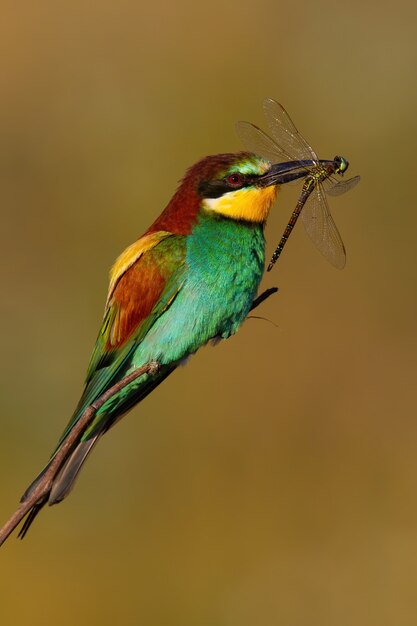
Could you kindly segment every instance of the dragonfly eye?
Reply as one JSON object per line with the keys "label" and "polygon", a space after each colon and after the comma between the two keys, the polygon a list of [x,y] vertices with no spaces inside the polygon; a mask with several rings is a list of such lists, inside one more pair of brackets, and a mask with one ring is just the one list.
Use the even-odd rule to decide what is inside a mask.
{"label": "dragonfly eye", "polygon": [[243,185],[244,179],[242,175],[238,173],[231,173],[233,174],[229,174],[226,178],[226,182],[230,185],[228,186],[235,188],[240,187]]}
{"label": "dragonfly eye", "polygon": [[341,156],[335,156],[334,160],[335,168],[335,173],[340,174],[344,174],[344,172],[348,169],[349,165],[348,161],[343,157]]}

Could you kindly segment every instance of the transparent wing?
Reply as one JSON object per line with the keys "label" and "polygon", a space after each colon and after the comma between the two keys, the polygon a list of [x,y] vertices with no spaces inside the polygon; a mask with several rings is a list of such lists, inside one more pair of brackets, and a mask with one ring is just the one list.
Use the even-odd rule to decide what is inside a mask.
{"label": "transparent wing", "polygon": [[318,158],[314,151],[297,129],[282,105],[272,99],[266,98],[263,104],[264,111],[272,137],[286,155],[298,160],[311,159],[318,161]]}
{"label": "transparent wing", "polygon": [[236,122],[236,132],[246,148],[255,153],[262,156],[271,162],[275,163],[280,161],[293,160],[291,156],[281,149],[266,133],[256,126],[249,122],[241,121]]}
{"label": "transparent wing", "polygon": [[346,260],[346,254],[343,242],[330,212],[322,185],[316,185],[309,197],[302,211],[302,220],[307,233],[317,248],[336,268],[341,269],[345,266]]}
{"label": "transparent wing", "polygon": [[[294,161],[293,157],[289,154],[283,151],[276,143],[276,142],[257,126],[249,122],[239,120],[236,124],[236,132],[246,148],[254,153],[262,156],[272,163],[277,163],[284,161]],[[300,170],[305,170],[306,176],[310,171],[313,164],[310,154],[308,158],[309,165],[299,165]],[[291,181],[287,185],[293,184]],[[298,181],[293,182],[298,184]]]}
{"label": "transparent wing", "polygon": [[334,184],[326,189],[326,194],[333,196],[337,196],[347,192],[358,184],[360,180],[360,176],[356,176],[346,180],[338,181]]}

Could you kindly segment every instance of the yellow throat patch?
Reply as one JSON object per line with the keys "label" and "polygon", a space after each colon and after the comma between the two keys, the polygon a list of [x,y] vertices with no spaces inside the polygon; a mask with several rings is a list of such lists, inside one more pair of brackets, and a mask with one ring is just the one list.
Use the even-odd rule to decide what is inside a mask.
{"label": "yellow throat patch", "polygon": [[275,200],[277,195],[278,187],[274,185],[262,188],[250,187],[228,192],[218,198],[207,198],[203,200],[203,207],[208,210],[229,218],[237,220],[242,220],[260,223],[265,222],[267,218],[272,204]]}

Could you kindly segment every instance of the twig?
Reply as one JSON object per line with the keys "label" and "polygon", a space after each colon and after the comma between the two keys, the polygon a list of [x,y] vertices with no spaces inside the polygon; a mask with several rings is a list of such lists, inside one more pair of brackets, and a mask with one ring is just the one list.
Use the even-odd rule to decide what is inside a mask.
{"label": "twig", "polygon": [[10,534],[33,507],[41,501],[45,501],[51,489],[54,479],[60,470],[68,455],[75,443],[77,443],[81,435],[91,423],[97,411],[112,397],[132,382],[144,374],[147,373],[154,375],[158,372],[160,365],[156,362],[150,362],[121,379],[121,380],[111,387],[89,406],[85,410],[79,419],[68,434],[50,463],[47,469],[30,495],[27,500],[22,501],[19,507],[0,530],[0,547]]}
{"label": "twig", "polygon": [[[97,411],[112,397],[125,387],[145,373],[154,375],[158,372],[160,365],[156,362],[150,362],[126,376],[100,396],[97,400],[87,407],[79,419],[70,431],[53,458],[38,483],[28,497],[21,502],[18,508],[0,530],[0,547],[7,538],[36,504],[46,501],[55,478],[65,462],[73,447],[78,441],[84,431],[92,422]],[[278,291],[278,287],[271,287],[260,294],[253,302],[250,311],[256,308],[274,293]]]}
{"label": "twig", "polygon": [[254,310],[256,308],[274,293],[278,292],[278,288],[277,287],[273,287],[267,289],[258,296],[254,300],[250,309],[250,311]]}

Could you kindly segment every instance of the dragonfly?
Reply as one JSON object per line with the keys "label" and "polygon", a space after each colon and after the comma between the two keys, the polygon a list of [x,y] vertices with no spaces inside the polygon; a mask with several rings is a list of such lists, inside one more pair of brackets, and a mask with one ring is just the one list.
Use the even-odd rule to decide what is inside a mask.
{"label": "dragonfly", "polygon": [[267,270],[270,271],[280,255],[301,213],[306,232],[321,253],[338,269],[342,269],[346,262],[346,251],[341,237],[329,209],[326,194],[334,196],[343,194],[358,184],[361,176],[356,176],[347,180],[339,180],[334,177],[335,174],[343,176],[350,163],[343,157],[337,156],[332,160],[320,160],[310,145],[297,129],[283,106],[271,98],[266,98],[263,104],[264,112],[271,136],[252,123],[241,121],[236,124],[237,133],[247,148],[273,162],[289,160],[294,162],[294,166],[304,170],[305,179],[299,199],[277,247],[272,256]]}

